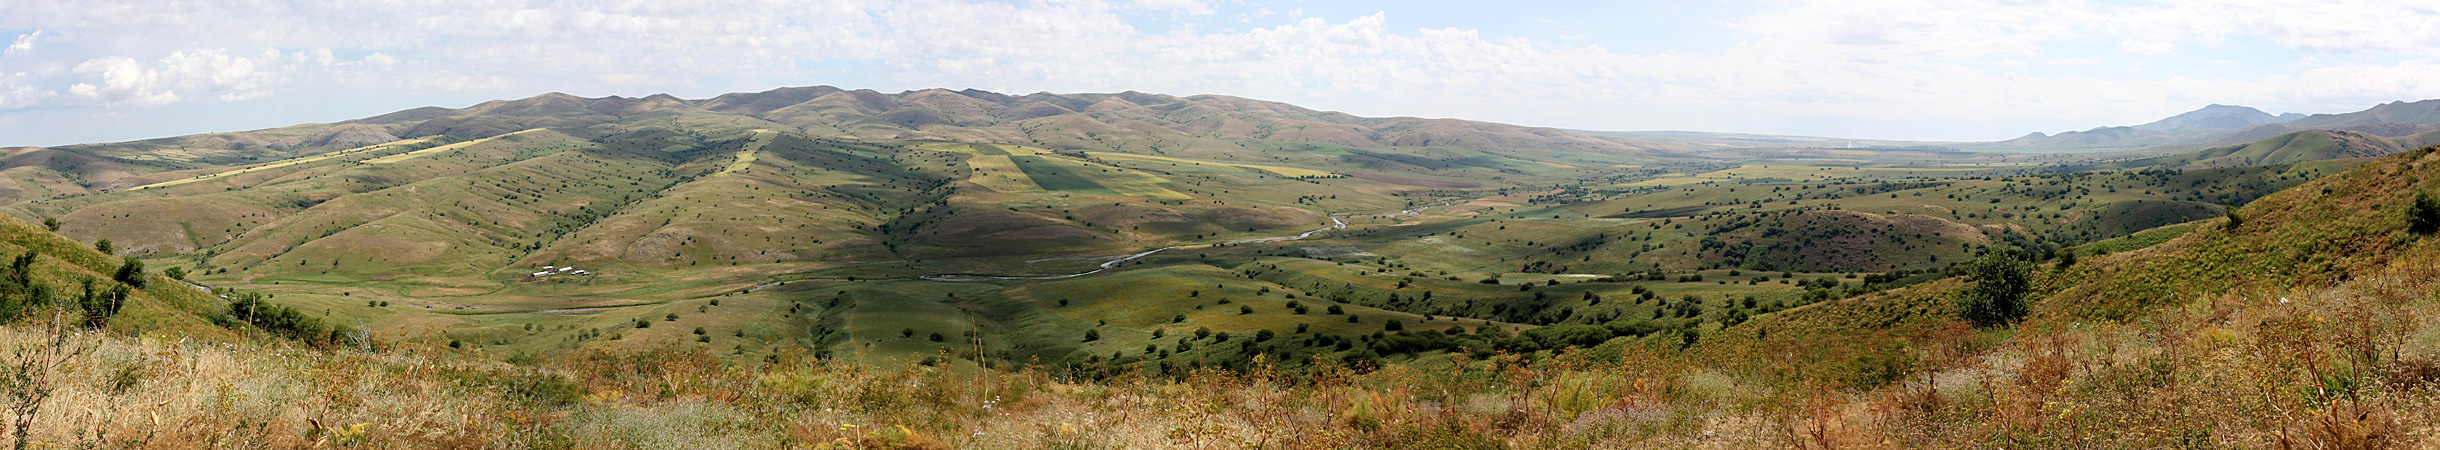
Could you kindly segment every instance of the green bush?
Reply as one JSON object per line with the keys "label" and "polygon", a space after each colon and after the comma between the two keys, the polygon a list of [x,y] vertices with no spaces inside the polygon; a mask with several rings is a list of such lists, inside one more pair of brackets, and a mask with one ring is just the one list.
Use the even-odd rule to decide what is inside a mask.
{"label": "green bush", "polygon": [[2409,210],[2409,230],[2416,234],[2431,234],[2435,232],[2440,232],[2440,198],[2435,198],[2427,192],[2418,192]]}
{"label": "green bush", "polygon": [[2007,253],[1996,253],[1977,259],[1965,268],[1975,283],[1958,302],[1958,315],[1980,327],[2006,326],[2021,320],[2029,311],[2024,298],[2031,286],[2031,264]]}
{"label": "green bush", "polygon": [[144,266],[140,260],[129,259],[119,267],[113,276],[114,280],[140,289],[145,287]]}

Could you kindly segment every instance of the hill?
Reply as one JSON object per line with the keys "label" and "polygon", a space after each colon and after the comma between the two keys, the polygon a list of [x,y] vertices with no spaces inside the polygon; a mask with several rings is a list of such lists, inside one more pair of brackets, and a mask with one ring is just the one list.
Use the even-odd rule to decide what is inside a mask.
{"label": "hill", "polygon": [[[958,98],[1011,104],[1067,98],[930,91],[895,96],[806,87],[698,100],[547,95],[462,108],[410,110],[329,127],[378,127],[395,140],[280,159],[168,171],[122,177],[110,189],[23,201],[3,208],[25,220],[59,219],[61,234],[87,242],[109,239],[122,255],[189,270],[203,283],[278,295],[272,303],[325,313],[329,322],[359,324],[381,340],[454,341],[507,353],[632,349],[671,343],[746,358],[796,352],[885,364],[971,351],[976,364],[1028,360],[1105,370],[1113,362],[1244,368],[1257,354],[1364,361],[1412,359],[1451,347],[1498,348],[1472,337],[1369,347],[1343,340],[1388,328],[1528,331],[1641,317],[1691,323],[1817,302],[1834,293],[1915,278],[1996,250],[2048,251],[2199,219],[2347,166],[2329,150],[2266,150],[2216,158],[2232,165],[2110,173],[2041,173],[2057,168],[1946,150],[1811,148],[1710,151],[1693,160],[1548,150],[1250,140],[1170,146],[1168,139],[1096,134],[1100,148],[1065,150],[1020,144],[907,139],[925,133],[991,128],[992,105],[935,125],[843,125],[890,138],[847,138],[808,133],[779,121],[826,103],[887,111],[940,111]],[[1308,335],[1292,345],[1182,351],[1160,337],[1197,330]],[[1112,94],[1093,103],[1172,101],[1179,108],[1225,99]],[[1319,120],[1356,120],[1251,101],[1233,108]],[[2290,152],[2302,163],[2251,166]],[[77,156],[91,148],[29,150]],[[1139,279],[1140,290],[1100,279]]]}
{"label": "hill", "polygon": [[2141,130],[2170,133],[2193,131],[2238,129],[2260,124],[2286,122],[2278,116],[2274,116],[2250,107],[2213,104],[2197,110],[2179,114],[2157,121],[2131,127]]}
{"label": "hill", "polygon": [[[2305,131],[2343,131],[2390,139],[2440,131],[2440,99],[2414,102],[2391,102],[2353,113],[2303,115],[2287,114],[2273,116],[2252,108],[2217,104],[2142,125],[2123,127],[2106,127],[2048,135],[2037,132],[2017,139],[1987,144],[1994,148],[2107,148],[2149,151],[2154,154],[2182,152],[2201,148],[2242,144]],[[2417,147],[2415,142],[2402,142],[2401,148]]]}
{"label": "hill", "polygon": [[[1149,338],[1176,355],[1224,349],[1266,349],[1228,371],[1201,371],[1128,359],[1106,371],[1036,366],[959,366],[968,347],[953,343],[931,363],[884,368],[819,362],[798,353],[727,362],[693,350],[649,347],[484,360],[482,344],[398,343],[374,351],[286,349],[261,338],[208,346],[118,335],[72,343],[89,351],[67,355],[48,407],[31,416],[34,435],[51,442],[118,448],[233,446],[795,447],[850,444],[858,448],[1053,447],[1194,448],[1213,441],[1295,442],[1333,448],[1776,447],[2190,446],[2268,448],[2416,448],[2432,446],[2440,365],[2431,297],[2440,243],[2423,223],[2440,224],[2440,200],[2418,200],[2440,187],[2440,148],[2375,159],[2341,173],[2277,192],[2236,210],[2241,220],[2208,219],[2071,261],[1994,252],[1988,261],[2021,260],[2030,312],[2021,323],[1977,326],[1955,315],[1955,301],[1994,279],[1935,275],[1892,290],[1849,289],[1813,303],[1682,320],[1629,316],[1513,332],[1493,326],[1384,330],[1368,335],[1221,335],[1183,328],[1156,334],[1080,323],[1054,331],[1101,330],[1070,345],[1132,347]],[[1140,294],[1222,297],[1276,311],[1284,289],[1323,290],[1299,277],[1371,272],[1404,264],[1340,251],[1345,265],[1270,258],[1250,281],[1238,271],[1174,267],[1077,282],[1137,285]],[[789,313],[872,303],[930,309],[935,320],[1007,307],[888,296],[912,293],[870,283],[815,289]],[[1436,349],[1394,366],[1345,365],[1327,357],[1294,369],[1268,363],[1303,341],[1368,350]],[[1139,325],[1164,315],[1107,297],[1058,302],[1061,313]],[[0,244],[34,246],[71,244],[19,223],[0,221]],[[1036,299],[1109,292],[1105,287],[1043,284],[1024,288]],[[683,333],[684,318],[622,331],[630,342]],[[752,295],[691,311],[772,310]],[[0,340],[20,345],[52,339],[20,325],[0,332]],[[925,293],[961,298],[988,290],[939,284]],[[59,253],[107,263],[106,256],[71,245]],[[1188,309],[1195,322],[1248,315]],[[1610,303],[1683,303],[1621,295]],[[1498,351],[1471,351],[1446,344],[1489,345]],[[1018,330],[977,326],[979,336]]]}
{"label": "hill", "polygon": [[[2416,221],[2440,221],[2440,201],[2418,200],[2439,189],[2433,148],[2375,160],[2343,173],[2264,197],[2233,213],[2243,218],[2180,226],[2157,244],[2095,256],[2036,268],[2028,294],[2033,316],[2007,332],[1978,331],[1949,313],[1952,300],[1965,296],[1973,278],[1935,283],[1764,316],[1706,339],[1706,360],[1758,378],[1836,383],[1869,389],[1871,400],[1839,400],[1846,405],[1893,403],[1909,413],[1820,412],[1805,421],[1826,432],[1800,440],[1898,440],[1910,446],[1970,446],[1969,442],[2073,442],[2127,447],[2202,442],[2234,447],[2331,446],[2354,448],[2407,448],[2431,445],[2431,410],[2410,406],[2431,401],[2432,384],[2440,381],[2440,355],[2430,351],[2433,273],[2434,238]],[[2146,429],[2144,433],[2097,433],[2104,429]]]}
{"label": "hill", "polygon": [[2257,141],[2158,156],[2092,164],[2068,164],[2055,167],[2056,171],[2081,171],[2111,169],[2167,168],[2192,169],[2287,164],[2384,156],[2397,153],[2408,147],[2398,140],[2354,131],[2307,130],[2272,137]]}

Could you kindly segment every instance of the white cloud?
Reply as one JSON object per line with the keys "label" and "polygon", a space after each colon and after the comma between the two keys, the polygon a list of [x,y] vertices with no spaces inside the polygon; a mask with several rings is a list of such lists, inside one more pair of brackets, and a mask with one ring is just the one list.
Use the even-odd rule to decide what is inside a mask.
{"label": "white cloud", "polygon": [[2122,47],[2137,53],[2166,54],[2185,41],[2214,46],[2231,34],[2257,34],[2296,49],[2327,54],[2400,53],[2440,56],[2440,5],[2424,2],[2377,0],[2178,0],[2151,7],[2117,9],[2108,28],[2128,39]]}
{"label": "white cloud", "polygon": [[[1555,40],[1487,39],[1473,29],[1400,27],[1391,12],[1352,18],[1320,18],[1225,2],[1177,0],[985,2],[960,0],[765,2],[421,2],[225,4],[239,0],[106,1],[26,2],[0,6],[0,29],[49,29],[18,37],[10,70],[57,66],[57,73],[0,78],[0,111],[47,105],[135,107],[198,99],[248,100],[306,88],[520,97],[546,90],[634,94],[683,89],[707,82],[724,91],[822,83],[861,87],[974,87],[1008,92],[1147,91],[1179,94],[1222,93],[1383,114],[1421,115],[1602,128],[1735,127],[1742,121],[1777,120],[1796,126],[1825,120],[1946,123],[2063,120],[2115,123],[2210,103],[2290,104],[2311,111],[2319,95],[2350,99],[2440,95],[2418,72],[2440,55],[2440,21],[2429,7],[2350,0],[2335,8],[2295,0],[2164,0],[2154,7],[2126,8],[2069,0],[1789,0],[1773,12],[1716,21],[1748,35],[1723,51],[1628,54],[1584,43],[1585,34],[1559,35]],[[1995,72],[2041,60],[2053,65],[2135,60],[2192,45],[2214,45],[2241,33],[2257,33],[2285,45],[2329,54],[2405,53],[2415,58],[2342,58],[2281,69],[2286,75],[2238,81],[2215,78],[2108,79]],[[1200,31],[1179,16],[1220,14],[1270,23],[1240,31]],[[2059,47],[2098,36],[2132,55],[2060,54]],[[1139,27],[1149,14],[1131,11],[1169,11],[1176,27]]]}
{"label": "white cloud", "polygon": [[30,51],[34,48],[36,41],[41,38],[42,30],[33,31],[35,32],[17,36],[11,45],[0,51],[0,55],[14,55]]}
{"label": "white cloud", "polygon": [[1133,9],[1158,10],[1171,11],[1177,13],[1195,15],[1205,15],[1212,14],[1216,11],[1209,5],[1199,0],[1129,0],[1129,7]]}
{"label": "white cloud", "polygon": [[497,75],[476,75],[462,74],[449,71],[439,71],[419,75],[412,78],[407,84],[412,91],[421,92],[464,93],[509,93],[520,87],[517,84]]}
{"label": "white cloud", "polygon": [[25,83],[26,73],[0,73],[0,111],[15,109],[21,109],[39,104],[57,95],[56,91],[44,89]]}
{"label": "white cloud", "polygon": [[2094,65],[2102,62],[2100,58],[2090,57],[2069,57],[2053,59],[2043,62],[2048,65],[2061,66]]}
{"label": "white cloud", "polygon": [[178,91],[209,94],[224,101],[237,101],[263,98],[272,95],[270,88],[284,80],[293,58],[273,50],[252,58],[232,56],[219,49],[204,49],[192,51],[176,51],[151,64],[124,57],[109,57],[92,59],[76,65],[72,72],[90,81],[70,85],[69,93],[82,103],[109,107],[162,105],[186,99]]}

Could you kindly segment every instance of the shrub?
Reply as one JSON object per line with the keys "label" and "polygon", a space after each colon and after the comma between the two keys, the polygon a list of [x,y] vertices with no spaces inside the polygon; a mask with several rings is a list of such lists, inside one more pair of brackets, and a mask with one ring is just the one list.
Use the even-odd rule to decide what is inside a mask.
{"label": "shrub", "polygon": [[2416,234],[2431,234],[2435,232],[2440,232],[2440,198],[2436,198],[2427,192],[2418,192],[2409,210],[2409,230]]}
{"label": "shrub", "polygon": [[1965,268],[1975,283],[1958,302],[1958,315],[1978,326],[1989,327],[2009,325],[2021,319],[2030,311],[2023,299],[2031,287],[2030,264],[2007,253],[1995,253],[1978,259]]}
{"label": "shrub", "polygon": [[140,260],[130,259],[119,267],[113,276],[113,279],[139,289],[145,287],[144,266]]}

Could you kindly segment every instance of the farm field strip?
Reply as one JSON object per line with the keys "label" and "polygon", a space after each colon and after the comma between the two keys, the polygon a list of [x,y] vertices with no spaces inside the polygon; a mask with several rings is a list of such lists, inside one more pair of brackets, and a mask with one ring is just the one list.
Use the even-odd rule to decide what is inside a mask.
{"label": "farm field strip", "polygon": [[1010,145],[932,142],[914,145],[918,149],[976,155],[1001,156],[1033,156],[1048,152],[1043,150],[1020,146]]}
{"label": "farm field strip", "polygon": [[1087,152],[1091,156],[1097,158],[1108,158],[1131,159],[1175,163],[1182,163],[1232,167],[1272,172],[1283,176],[1296,177],[1321,176],[1333,176],[1338,174],[1331,172],[1311,169],[1277,166],[1206,161],[1123,153],[1095,152]]}
{"label": "farm field strip", "polygon": [[402,145],[409,145],[430,141],[432,137],[423,137],[370,145],[341,151],[274,162],[263,165],[223,172],[201,175],[189,178],[144,185],[133,188],[138,190],[179,185],[197,181],[316,162]]}
{"label": "farm field strip", "polygon": [[365,161],[366,164],[389,164],[403,161],[435,153],[464,148],[502,138],[543,130],[539,128],[514,132],[476,140],[446,145],[383,157]]}
{"label": "farm field strip", "polygon": [[969,178],[971,182],[1002,193],[1017,193],[1042,192],[1043,188],[1039,186],[1007,156],[995,155],[978,155],[969,158],[966,162],[973,172]]}
{"label": "farm field strip", "polygon": [[1080,174],[1073,168],[1067,167],[1041,156],[1007,156],[1009,160],[1037,185],[1045,190],[1049,190],[1096,194],[1119,195],[1116,191],[1107,188]]}
{"label": "farm field strip", "polygon": [[768,144],[776,133],[770,130],[762,129],[756,129],[752,140],[738,153],[737,160],[713,176],[726,176],[747,169],[755,162],[761,149]]}
{"label": "farm field strip", "polygon": [[1621,187],[1635,187],[1691,184],[1705,182],[1740,181],[1752,181],[1774,179],[1798,182],[1805,182],[1860,178],[1900,178],[1912,176],[1956,176],[1964,172],[1993,170],[1987,167],[1970,168],[1954,167],[1877,167],[1831,166],[1787,164],[1770,164],[1766,165],[1748,165],[1697,174],[1689,174],[1658,178],[1615,185]]}

